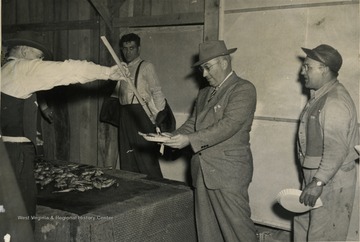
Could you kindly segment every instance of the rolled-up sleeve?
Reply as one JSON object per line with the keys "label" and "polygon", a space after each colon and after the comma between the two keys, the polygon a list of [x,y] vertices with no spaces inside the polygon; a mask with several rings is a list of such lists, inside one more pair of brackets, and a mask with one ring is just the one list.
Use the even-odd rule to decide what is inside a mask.
{"label": "rolled-up sleeve", "polygon": [[56,86],[67,85],[75,83],[85,83],[97,80],[105,80],[109,79],[110,73],[110,68],[98,65],[92,62],[76,60],[67,60],[63,62],[47,61],[37,60],[15,60],[2,68],[2,78],[5,83],[2,87],[4,93],[20,98],[26,98],[36,91],[47,90]]}
{"label": "rolled-up sleeve", "polygon": [[146,73],[144,76],[149,86],[150,91],[156,108],[160,111],[164,109],[165,105],[165,96],[162,91],[159,80],[158,75],[157,75],[153,64],[151,63],[146,63],[148,64],[144,66],[144,72]]}

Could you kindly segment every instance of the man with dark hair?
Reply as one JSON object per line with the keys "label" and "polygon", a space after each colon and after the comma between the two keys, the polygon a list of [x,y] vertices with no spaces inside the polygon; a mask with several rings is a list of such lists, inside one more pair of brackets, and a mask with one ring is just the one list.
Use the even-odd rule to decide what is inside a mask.
{"label": "man with dark hair", "polygon": [[294,241],[346,241],[353,206],[357,176],[355,160],[359,158],[354,147],[359,144],[359,134],[356,109],[354,103],[345,87],[338,81],[337,76],[342,64],[342,58],[339,52],[331,46],[323,44],[313,49],[302,48],[307,55],[302,66],[302,74],[305,80],[305,87],[310,89],[311,98],[306,105],[300,117],[297,143],[299,160],[302,168],[303,191],[300,197],[300,202],[313,207],[318,199],[322,200],[323,206],[295,217],[294,222]]}
{"label": "man with dark hair", "polygon": [[[122,48],[124,43],[128,42],[129,43],[134,42],[134,44],[138,47],[140,47],[141,43],[141,39],[140,38],[137,34],[131,33],[129,34],[123,35],[120,40],[120,48]],[[123,53],[124,55],[124,52]]]}
{"label": "man with dark hair", "polygon": [[119,98],[120,104],[120,118],[118,128],[118,138],[120,165],[120,169],[135,172],[146,174],[150,177],[157,178],[163,178],[159,162],[159,146],[155,143],[146,142],[142,137],[138,135],[138,132],[147,133],[155,133],[155,127],[152,121],[165,106],[165,97],[161,89],[160,83],[153,64],[147,61],[142,60],[140,56],[141,49],[140,42],[140,37],[134,33],[130,33],[121,37],[120,42],[120,47],[123,58],[127,64],[130,74],[130,78],[147,107],[153,117],[144,111],[144,107],[140,104],[132,89],[128,83],[121,81],[117,83],[112,96]]}

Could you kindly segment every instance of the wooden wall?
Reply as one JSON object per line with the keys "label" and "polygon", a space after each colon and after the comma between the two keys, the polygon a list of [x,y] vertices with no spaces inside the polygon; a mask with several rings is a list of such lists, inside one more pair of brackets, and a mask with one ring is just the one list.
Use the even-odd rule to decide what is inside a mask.
{"label": "wooden wall", "polygon": [[[159,0],[148,1],[142,0],[27,0],[2,1],[2,33],[3,39],[31,35],[36,36],[43,42],[47,44],[54,54],[54,60],[77,59],[82,59],[105,65],[113,65],[114,62],[100,41],[100,36],[105,35],[118,53],[118,45],[120,29],[139,28],[158,26],[187,26],[204,24],[204,0],[189,0],[183,1],[169,0],[165,1]],[[96,81],[85,85],[73,85],[65,87],[59,87],[47,92],[48,100],[55,113],[55,121],[52,125],[42,121],[43,136],[46,158],[66,160],[82,163],[107,166],[112,165],[117,158],[117,129],[107,124],[99,123],[98,118],[99,112],[105,92],[106,86],[105,82]],[[216,0],[206,1],[212,3],[212,9],[217,9]],[[209,27],[207,33],[214,35]],[[207,14],[208,18],[217,11]]]}
{"label": "wooden wall", "polygon": [[[109,66],[107,58],[100,54],[100,34],[108,31],[104,22],[89,1],[85,0],[15,0],[2,2],[2,39],[17,37],[36,36],[48,46],[54,55],[54,60],[79,59],[91,61]],[[99,127],[98,118],[98,99],[101,85],[98,80],[84,85],[74,85],[55,88],[47,92],[48,101],[55,113],[55,120],[53,124],[49,124],[43,121],[43,136],[45,143],[45,154],[47,158],[52,159],[70,160],[76,162],[92,164],[97,164],[98,132]]]}

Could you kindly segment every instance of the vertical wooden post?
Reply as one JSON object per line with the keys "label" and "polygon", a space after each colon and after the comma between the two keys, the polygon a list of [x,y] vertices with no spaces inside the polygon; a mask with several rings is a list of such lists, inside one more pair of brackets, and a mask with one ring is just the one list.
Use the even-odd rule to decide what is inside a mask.
{"label": "vertical wooden post", "polygon": [[205,0],[204,3],[204,32],[204,41],[213,40],[218,40],[219,34],[219,10],[220,0]]}
{"label": "vertical wooden post", "polygon": [[[118,151],[117,128],[109,124],[99,122],[98,118],[98,145],[97,166],[101,167],[105,167],[112,166],[115,170],[117,163],[118,155]],[[99,64],[110,66],[116,64],[111,61],[112,59],[101,40],[100,41],[100,36],[106,36],[110,39],[115,43],[118,43],[119,36],[117,31],[112,30],[108,31],[104,22],[100,17],[100,28],[95,37],[98,38],[99,48]],[[100,90],[98,94],[98,113],[97,117],[99,117],[101,108],[105,95],[109,95],[109,93],[103,94],[105,93],[100,91],[108,88],[103,88],[105,84],[102,82],[97,90]]]}

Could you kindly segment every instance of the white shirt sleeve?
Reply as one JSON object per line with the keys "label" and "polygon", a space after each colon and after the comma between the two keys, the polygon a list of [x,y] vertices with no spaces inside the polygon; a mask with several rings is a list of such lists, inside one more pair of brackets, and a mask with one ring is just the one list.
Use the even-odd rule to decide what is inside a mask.
{"label": "white shirt sleeve", "polygon": [[38,59],[34,60],[15,59],[15,60],[10,61],[3,66],[1,76],[2,82],[1,91],[9,95],[19,98],[27,98],[37,91],[50,89],[56,86],[67,85],[75,83],[85,83],[97,80],[105,80],[109,79],[110,72],[110,68],[98,65],[92,62],[76,60],[67,60],[63,62],[49,61],[43,61]]}

